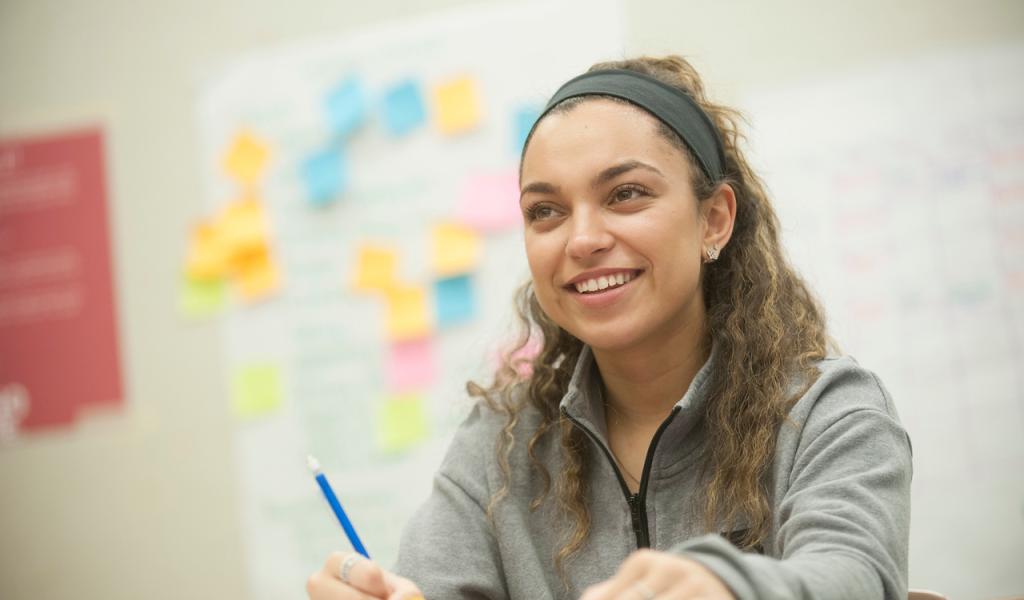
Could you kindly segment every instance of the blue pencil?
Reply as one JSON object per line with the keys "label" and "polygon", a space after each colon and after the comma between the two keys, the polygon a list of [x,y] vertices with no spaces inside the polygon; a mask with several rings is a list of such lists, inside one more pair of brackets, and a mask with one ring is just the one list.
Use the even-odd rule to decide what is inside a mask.
{"label": "blue pencil", "polygon": [[322,472],[318,462],[313,456],[307,456],[307,463],[321,489],[324,496],[344,530],[354,550],[365,557],[370,558],[367,552],[325,476]]}

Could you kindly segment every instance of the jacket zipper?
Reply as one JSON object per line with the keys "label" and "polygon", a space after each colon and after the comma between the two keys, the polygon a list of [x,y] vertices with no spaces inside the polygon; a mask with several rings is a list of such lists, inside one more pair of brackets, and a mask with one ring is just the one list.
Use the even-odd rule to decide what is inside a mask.
{"label": "jacket zipper", "polygon": [[603,452],[617,477],[630,510],[632,525],[637,543],[637,548],[650,548],[650,541],[649,526],[646,508],[646,497],[649,475],[655,450],[663,433],[679,411],[681,407],[676,406],[655,432],[646,455],[638,493],[631,493],[610,450],[590,430],[569,414],[565,408],[561,410],[562,414],[587,435]]}

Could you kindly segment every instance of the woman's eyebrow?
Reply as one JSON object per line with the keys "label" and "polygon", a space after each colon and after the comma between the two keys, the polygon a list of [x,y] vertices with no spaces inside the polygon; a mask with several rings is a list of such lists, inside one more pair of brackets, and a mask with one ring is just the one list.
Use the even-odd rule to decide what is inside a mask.
{"label": "woman's eyebrow", "polygon": [[630,160],[614,166],[604,169],[591,180],[591,187],[596,188],[621,175],[635,169],[642,169],[650,171],[664,178],[663,173],[658,169],[652,165],[636,160]]}
{"label": "woman's eyebrow", "polygon": [[[663,177],[665,176],[661,171],[652,165],[636,160],[631,160],[606,168],[593,177],[590,184],[592,188],[596,188],[621,175],[635,169],[644,169]],[[529,193],[552,194],[557,194],[559,187],[547,182],[539,181],[537,182],[532,182],[522,187],[521,192],[521,197]]]}

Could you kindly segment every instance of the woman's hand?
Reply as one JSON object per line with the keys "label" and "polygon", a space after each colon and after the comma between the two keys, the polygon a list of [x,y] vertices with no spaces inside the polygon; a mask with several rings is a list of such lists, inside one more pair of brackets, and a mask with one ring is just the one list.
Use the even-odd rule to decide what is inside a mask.
{"label": "woman's hand", "polygon": [[[380,568],[377,564],[354,553],[335,552],[330,555],[322,568],[311,575],[307,581],[306,589],[310,600],[424,600],[421,592],[412,582]],[[346,579],[341,578],[344,573]]]}
{"label": "woman's hand", "polygon": [[735,600],[734,596],[720,579],[700,563],[677,555],[649,550],[640,550],[630,555],[613,577],[586,590],[580,600],[682,600],[689,599],[712,600]]}

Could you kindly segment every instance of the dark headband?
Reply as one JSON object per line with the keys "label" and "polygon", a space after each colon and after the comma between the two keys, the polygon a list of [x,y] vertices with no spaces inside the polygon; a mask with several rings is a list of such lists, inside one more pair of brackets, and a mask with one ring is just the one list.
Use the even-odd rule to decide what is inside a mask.
{"label": "dark headband", "polygon": [[678,89],[647,75],[631,70],[612,69],[587,72],[574,78],[563,85],[551,98],[535,123],[534,127],[553,108],[564,100],[574,97],[590,95],[606,95],[623,99],[644,109],[664,123],[680,137],[695,156],[705,174],[714,182],[720,181],[724,173],[722,144],[716,129],[708,116],[689,95]]}

